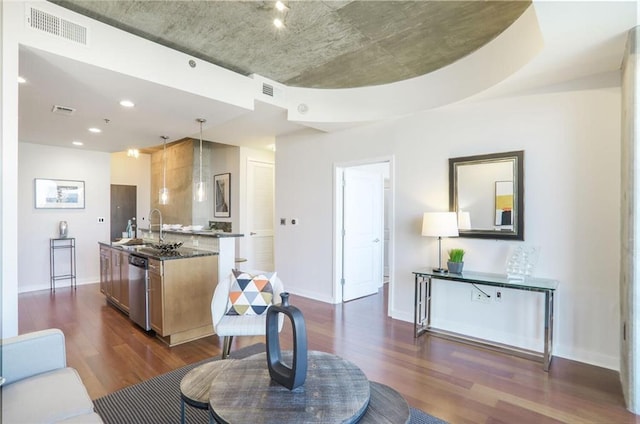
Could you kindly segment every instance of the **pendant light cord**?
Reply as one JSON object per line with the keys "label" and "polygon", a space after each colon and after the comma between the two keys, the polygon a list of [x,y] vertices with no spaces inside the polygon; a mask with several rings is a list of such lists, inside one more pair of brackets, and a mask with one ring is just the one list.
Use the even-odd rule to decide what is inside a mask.
{"label": "pendant light cord", "polygon": [[162,136],[163,140],[163,189],[166,189],[166,141],[168,137],[166,136]]}
{"label": "pendant light cord", "polygon": [[202,125],[204,121],[205,120],[201,119],[199,120],[200,124],[200,133],[199,154],[199,181],[202,186],[202,150],[203,152],[202,145]]}
{"label": "pendant light cord", "polygon": [[206,196],[204,184],[202,178],[202,167],[203,145],[203,133],[202,126],[207,120],[203,118],[197,118],[196,121],[199,122],[200,126],[199,154],[199,181],[197,186],[196,197],[197,201],[200,202],[204,201]]}

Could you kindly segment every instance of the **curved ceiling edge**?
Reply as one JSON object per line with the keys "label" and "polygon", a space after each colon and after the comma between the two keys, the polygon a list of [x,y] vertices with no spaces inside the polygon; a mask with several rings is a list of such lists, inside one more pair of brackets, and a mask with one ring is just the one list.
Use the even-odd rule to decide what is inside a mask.
{"label": "curved ceiling edge", "polygon": [[400,116],[445,105],[463,99],[480,92],[503,80],[524,66],[540,52],[544,44],[534,7],[530,6],[510,27],[492,41],[477,51],[444,68],[422,76],[394,83],[379,86],[345,89],[314,89],[287,87],[287,99],[288,119],[313,128],[329,130],[336,124],[345,123],[359,123]]}

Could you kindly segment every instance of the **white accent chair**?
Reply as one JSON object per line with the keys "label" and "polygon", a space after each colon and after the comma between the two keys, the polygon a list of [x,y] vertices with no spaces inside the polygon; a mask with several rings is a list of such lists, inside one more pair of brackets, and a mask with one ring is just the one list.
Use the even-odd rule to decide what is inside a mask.
{"label": "white accent chair", "polygon": [[93,404],[81,379],[76,370],[67,366],[64,334],[58,329],[49,329],[25,334],[2,340],[2,373],[5,380],[2,386],[2,416],[0,420],[7,423],[102,423],[100,416],[94,412]]}
{"label": "white accent chair", "polygon": [[[230,315],[226,315],[229,305],[229,292],[233,279],[232,273],[229,273],[228,277],[219,282],[214,292],[211,304],[212,321],[215,333],[223,339],[222,359],[226,359],[230,353],[232,340],[234,336],[257,336],[266,334],[266,312],[261,315],[244,315],[240,316]],[[278,304],[281,302],[280,293],[284,292],[282,281],[276,276],[273,286],[274,292],[273,303]],[[249,274],[254,275],[267,272],[259,271],[242,271]],[[279,330],[281,330],[283,325],[283,317],[279,316]]]}

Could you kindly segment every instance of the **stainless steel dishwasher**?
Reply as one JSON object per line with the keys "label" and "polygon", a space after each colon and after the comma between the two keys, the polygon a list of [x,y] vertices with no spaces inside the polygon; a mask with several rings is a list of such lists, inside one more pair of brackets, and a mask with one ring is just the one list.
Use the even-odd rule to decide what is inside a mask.
{"label": "stainless steel dishwasher", "polygon": [[149,289],[148,266],[148,259],[143,257],[132,254],[129,257],[129,294],[130,308],[129,313],[130,319],[147,331],[151,330],[149,315]]}

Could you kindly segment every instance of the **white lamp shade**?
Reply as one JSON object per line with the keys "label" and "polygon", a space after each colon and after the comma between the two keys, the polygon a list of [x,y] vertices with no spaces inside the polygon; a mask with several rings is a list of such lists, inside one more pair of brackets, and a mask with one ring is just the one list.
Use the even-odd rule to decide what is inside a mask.
{"label": "white lamp shade", "polygon": [[435,237],[458,237],[457,214],[454,212],[428,212],[423,215],[422,236]]}
{"label": "white lamp shade", "polygon": [[459,211],[458,214],[458,229],[468,230],[471,229],[470,214],[469,212],[465,211]]}

